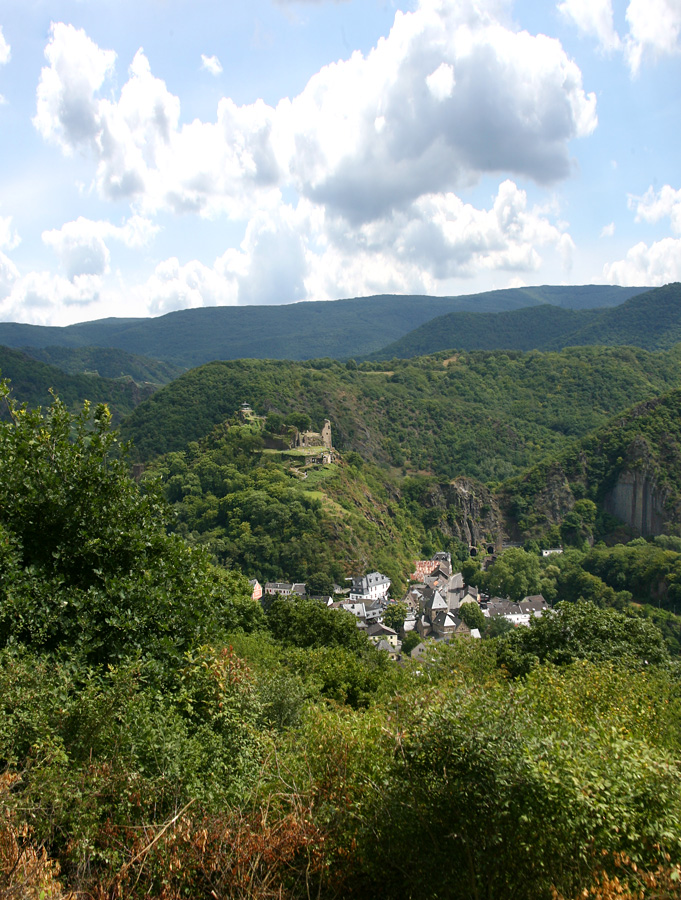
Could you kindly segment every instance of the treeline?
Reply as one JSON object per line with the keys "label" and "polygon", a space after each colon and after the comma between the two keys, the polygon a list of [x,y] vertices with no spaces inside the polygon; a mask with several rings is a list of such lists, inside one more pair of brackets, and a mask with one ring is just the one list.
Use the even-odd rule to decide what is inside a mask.
{"label": "treeline", "polygon": [[23,412],[10,403],[8,422],[0,423],[0,461],[7,476],[0,487],[0,886],[6,897],[210,898],[337,897],[436,898],[541,898],[678,897],[681,851],[679,670],[656,627],[646,619],[592,604],[570,604],[507,637],[435,647],[422,659],[395,666],[359,633],[352,617],[306,600],[276,599],[266,612],[249,598],[246,582],[237,574],[215,569],[202,551],[167,533],[168,509],[149,483],[144,493],[126,477],[104,407],[73,419],[59,402],[44,414]]}

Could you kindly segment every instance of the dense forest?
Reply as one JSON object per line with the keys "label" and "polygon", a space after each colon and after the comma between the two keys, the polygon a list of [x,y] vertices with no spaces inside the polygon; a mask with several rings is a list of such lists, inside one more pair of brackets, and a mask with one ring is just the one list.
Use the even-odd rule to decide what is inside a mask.
{"label": "dense forest", "polygon": [[135,354],[149,356],[184,367],[196,366],[218,359],[309,359],[329,356],[340,359],[363,356],[379,350],[429,320],[455,310],[495,312],[548,303],[560,307],[579,309],[615,306],[647,289],[607,285],[547,286],[515,288],[457,297],[385,295],[323,302],[307,302],[286,305],[187,309],[148,319],[107,319],[61,327],[0,323],[0,344],[16,348],[63,346],[72,348],[91,347],[117,348]]}
{"label": "dense forest", "polygon": [[327,417],[333,423],[335,444],[342,451],[353,450],[369,461],[410,473],[428,472],[448,480],[464,474],[485,481],[500,481],[515,475],[545,455],[558,452],[630,406],[681,385],[681,346],[658,354],[626,347],[606,348],[571,348],[556,353],[476,352],[359,364],[320,360],[301,363],[247,360],[218,362],[194,369],[169,384],[134,411],[124,424],[123,435],[133,440],[137,457],[143,461],[165,452],[184,449],[189,442],[201,439],[248,401],[260,415],[306,413],[317,429]]}
{"label": "dense forest", "polygon": [[407,358],[432,354],[445,349],[486,350],[557,350],[570,346],[599,345],[630,345],[650,350],[670,348],[681,340],[681,284],[674,283],[640,294],[616,307],[603,309],[568,307],[563,308],[546,302],[543,306],[496,312],[474,311],[457,311],[435,318],[371,355],[373,359]]}
{"label": "dense forest", "polygon": [[[152,382],[133,378],[132,373],[144,375],[144,369],[135,370],[131,365],[125,375],[111,374],[119,369],[114,362],[113,369],[109,369],[106,364],[112,355],[105,352],[99,370],[86,373],[88,356],[81,356],[83,368],[72,358],[66,362],[64,354],[43,353],[46,363],[25,352],[0,346],[0,373],[11,381],[15,395],[32,408],[50,404],[53,391],[73,412],[81,406],[85,400],[95,403],[107,403],[117,423],[127,416],[142,402],[153,394],[163,383],[167,383],[179,370],[170,375],[170,367],[164,367],[169,377],[162,381]],[[125,371],[125,364],[131,360],[125,360],[121,372]],[[56,362],[61,357],[62,365]]]}
{"label": "dense forest", "polygon": [[[0,458],[5,476],[0,485],[0,804],[0,889],[5,897],[214,898],[320,897],[453,898],[545,898],[678,897],[681,853],[679,665],[655,622],[631,608],[626,596],[560,603],[555,612],[503,637],[436,645],[424,656],[395,665],[359,632],[352,617],[308,599],[275,599],[266,610],[251,599],[243,575],[214,565],[204,550],[167,531],[173,517],[152,479],[142,489],[128,478],[106,407],[85,408],[74,418],[58,400],[47,411],[23,411],[6,396],[8,419],[0,424]],[[577,548],[540,575],[559,582],[562,572],[578,563],[604,584],[628,569],[647,586],[642,553],[679,555],[674,540],[636,544],[611,559],[608,550]],[[486,577],[499,586],[520,573],[526,557],[545,565],[530,549],[504,553]],[[217,434],[205,447],[214,459],[225,436]]]}

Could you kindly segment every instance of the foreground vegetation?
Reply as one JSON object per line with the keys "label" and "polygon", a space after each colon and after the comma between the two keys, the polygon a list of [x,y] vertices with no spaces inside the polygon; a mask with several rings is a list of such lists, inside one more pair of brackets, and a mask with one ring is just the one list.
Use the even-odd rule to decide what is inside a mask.
{"label": "foreground vegetation", "polygon": [[340,897],[435,898],[575,898],[591,888],[594,897],[680,896],[681,800],[678,667],[652,622],[594,604],[573,604],[511,637],[441,646],[422,659],[395,666],[359,633],[352,618],[306,600],[276,600],[266,612],[251,600],[243,576],[214,566],[203,550],[167,533],[168,510],[151,483],[143,494],[127,475],[105,407],[72,418],[58,401],[44,414],[10,406],[0,431],[0,642],[0,896],[129,898]]}

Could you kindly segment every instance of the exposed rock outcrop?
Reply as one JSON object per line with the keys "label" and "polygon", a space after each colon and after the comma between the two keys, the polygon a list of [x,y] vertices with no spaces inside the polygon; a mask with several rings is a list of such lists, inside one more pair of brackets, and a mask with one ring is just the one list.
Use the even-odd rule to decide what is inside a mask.
{"label": "exposed rock outcrop", "polygon": [[433,486],[426,499],[427,506],[434,509],[440,508],[443,512],[440,527],[442,531],[471,546],[482,544],[489,544],[501,549],[504,531],[502,517],[496,499],[484,484],[467,477],[459,477],[451,482]]}

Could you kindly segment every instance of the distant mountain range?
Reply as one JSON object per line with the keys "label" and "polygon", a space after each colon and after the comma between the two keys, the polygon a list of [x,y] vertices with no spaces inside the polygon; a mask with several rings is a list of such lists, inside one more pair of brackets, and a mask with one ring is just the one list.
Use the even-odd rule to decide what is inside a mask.
{"label": "distant mountain range", "polygon": [[638,294],[620,305],[610,308],[590,309],[566,308],[548,304],[501,312],[469,312],[457,311],[435,318],[371,355],[372,359],[410,358],[449,349],[484,350],[558,350],[568,346],[601,345],[631,345],[651,350],[668,348],[681,340],[681,284],[675,283]]}
{"label": "distant mountain range", "polygon": [[500,313],[548,304],[560,310],[589,310],[616,306],[649,289],[596,285],[582,286],[546,286],[510,289],[455,297],[442,297],[385,295],[325,302],[308,302],[279,306],[217,307],[178,311],[156,318],[106,319],[62,327],[37,326],[15,323],[0,323],[0,344],[14,348],[83,347],[115,348],[188,368],[219,359],[226,360],[243,358],[300,360],[329,357],[337,359],[360,358],[379,351],[425,323],[447,314]]}

